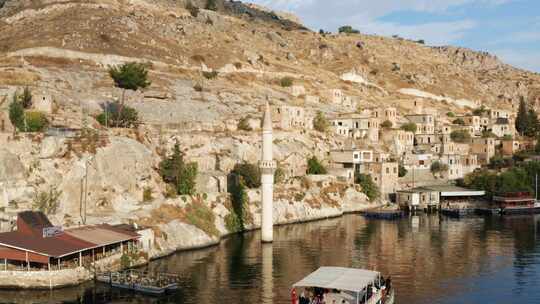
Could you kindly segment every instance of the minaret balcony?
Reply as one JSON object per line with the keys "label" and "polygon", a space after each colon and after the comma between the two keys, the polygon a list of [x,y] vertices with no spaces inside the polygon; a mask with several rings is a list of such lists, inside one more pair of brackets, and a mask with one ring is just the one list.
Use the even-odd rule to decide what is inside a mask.
{"label": "minaret balcony", "polygon": [[269,169],[273,170],[277,168],[277,166],[276,162],[272,160],[273,161],[260,161],[259,163],[259,167],[262,169]]}

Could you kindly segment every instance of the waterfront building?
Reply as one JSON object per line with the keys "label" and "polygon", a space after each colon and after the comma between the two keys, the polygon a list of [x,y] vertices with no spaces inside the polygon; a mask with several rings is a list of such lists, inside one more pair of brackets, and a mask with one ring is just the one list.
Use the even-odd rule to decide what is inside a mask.
{"label": "waterfront building", "polygon": [[0,260],[4,263],[0,266],[0,270],[24,270],[37,269],[57,270],[87,266],[95,261],[131,250],[140,246],[139,240],[141,235],[136,232],[106,224],[78,227],[64,230],[60,227],[53,226],[46,216],[41,212],[26,211],[18,214],[16,231],[0,233]]}
{"label": "waterfront building", "polygon": [[260,165],[261,173],[261,184],[262,189],[261,193],[262,197],[261,228],[262,237],[261,238],[262,242],[273,242],[273,195],[274,173],[276,169],[276,163],[273,159],[273,133],[271,113],[270,107],[268,103],[266,103],[266,107],[263,118],[262,139],[262,152]]}
{"label": "waterfront building", "polygon": [[460,204],[464,202],[469,202],[475,199],[483,197],[485,195],[485,191],[481,191],[462,188],[451,185],[437,185],[433,186],[418,187],[411,189],[397,191],[396,198],[398,204],[402,209],[415,210],[427,210],[439,208],[445,206]]}

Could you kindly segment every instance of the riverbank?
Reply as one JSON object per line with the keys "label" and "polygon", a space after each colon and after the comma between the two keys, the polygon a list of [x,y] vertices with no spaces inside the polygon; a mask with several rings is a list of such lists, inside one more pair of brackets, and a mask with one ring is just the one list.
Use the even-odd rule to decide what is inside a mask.
{"label": "riverbank", "polygon": [[[231,235],[260,229],[260,193],[257,188],[246,192],[250,202],[246,206],[242,229],[234,231],[230,219],[234,212],[227,195],[219,194],[178,198],[174,200],[155,202],[149,214],[152,221],[149,226],[154,231],[155,240],[148,253],[148,260],[135,261],[131,266],[142,266],[150,261],[162,258],[181,251],[194,250],[219,245],[221,241]],[[296,185],[279,187],[276,191],[274,206],[274,225],[279,226],[303,223],[339,217],[349,213],[359,212],[382,205],[369,202],[357,186],[344,184],[331,177],[316,176],[309,178],[309,187],[300,187]],[[120,270],[121,254],[96,262],[94,270],[81,267],[57,271],[0,271],[0,288],[39,289],[54,289],[77,285],[93,279],[95,272]],[[149,218],[144,218],[146,225]]]}

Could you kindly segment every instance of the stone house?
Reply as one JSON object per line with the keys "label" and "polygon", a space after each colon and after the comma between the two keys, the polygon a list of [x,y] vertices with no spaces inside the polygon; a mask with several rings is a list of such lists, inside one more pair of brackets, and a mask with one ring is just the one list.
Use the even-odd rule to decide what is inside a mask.
{"label": "stone house", "polygon": [[406,118],[411,122],[416,124],[417,126],[417,130],[415,134],[435,134],[435,120],[433,115],[429,114],[413,114],[409,115],[406,115]]}
{"label": "stone house", "polygon": [[279,166],[284,172],[286,177],[288,178],[300,176],[304,176],[307,171],[307,164],[305,156],[297,152],[293,152],[285,157],[279,162]]}
{"label": "stone house", "polygon": [[331,103],[341,105],[347,107],[353,108],[356,107],[356,104],[351,97],[344,94],[342,90],[338,89],[331,89],[327,95],[329,96],[327,96]]}
{"label": "stone house", "polygon": [[493,138],[472,138],[470,146],[472,154],[476,154],[478,157],[478,163],[484,165],[489,163],[491,158],[495,155],[496,149],[496,140]]}
{"label": "stone house", "polygon": [[463,116],[457,116],[456,119],[462,119],[464,122],[464,126],[470,127],[472,132],[472,134],[477,134],[481,133],[483,129],[481,123],[481,118],[480,116],[472,115],[467,115]]}
{"label": "stone house", "polygon": [[391,122],[394,127],[397,121],[397,109],[394,107],[387,107],[385,108],[378,108],[373,111],[373,117],[378,119],[383,122],[387,120]]}
{"label": "stone house", "polygon": [[304,95],[306,94],[306,90],[305,90],[304,86],[300,85],[293,85],[291,88],[291,95],[295,97],[300,97],[298,96]]}
{"label": "stone house", "polygon": [[350,137],[357,139],[367,139],[373,142],[378,142],[379,138],[379,122],[377,119],[357,114],[350,114],[335,118],[330,120],[331,126],[331,130],[336,134],[341,136]]}
{"label": "stone house", "polygon": [[306,112],[304,108],[296,106],[281,105],[272,107],[272,118],[274,125],[284,130],[297,129],[306,129]]}
{"label": "stone house", "polygon": [[374,161],[374,152],[371,150],[364,150],[352,148],[350,149],[341,149],[331,150],[329,153],[329,157],[332,163],[335,168],[345,168],[352,169],[356,173],[360,172],[361,167],[359,166],[363,163],[372,162]]}
{"label": "stone house", "polygon": [[510,139],[504,140],[504,138],[501,142],[502,148],[502,155],[505,156],[511,156],[518,152],[523,151],[530,150],[534,149],[534,148],[536,144],[536,140],[519,139]]}
{"label": "stone house", "polygon": [[412,151],[414,144],[414,133],[406,131],[399,129],[386,129],[380,133],[380,141],[386,146],[390,148],[392,152],[396,155],[401,155],[408,151]]}
{"label": "stone house", "polygon": [[511,113],[507,111],[498,109],[492,109],[488,111],[488,115],[491,120],[495,120],[500,118],[509,119],[510,119],[511,115]]}
{"label": "stone house", "polygon": [[491,126],[491,132],[497,136],[499,137],[503,137],[506,135],[510,136],[514,136],[515,133],[511,123],[509,119],[507,118],[497,118]]}
{"label": "stone house", "polygon": [[398,179],[398,162],[373,162],[361,164],[360,172],[364,174],[370,175],[372,179],[379,189],[382,194],[389,194],[394,193],[398,190],[399,186]]}
{"label": "stone house", "polygon": [[305,95],[305,103],[320,103],[320,97],[315,95]]}
{"label": "stone house", "polygon": [[404,167],[408,170],[413,170],[411,169],[420,170],[425,170],[430,169],[431,165],[436,157],[431,153],[414,153],[410,152],[405,154],[402,159]]}
{"label": "stone house", "polygon": [[54,101],[53,96],[46,94],[34,94],[32,100],[33,105],[32,106],[35,110],[43,112],[47,114],[51,114],[53,111]]}
{"label": "stone house", "polygon": [[438,206],[440,203],[440,196],[438,191],[427,188],[421,187],[408,190],[403,190],[397,191],[396,198],[397,203],[401,209],[416,210],[420,210],[429,209]]}

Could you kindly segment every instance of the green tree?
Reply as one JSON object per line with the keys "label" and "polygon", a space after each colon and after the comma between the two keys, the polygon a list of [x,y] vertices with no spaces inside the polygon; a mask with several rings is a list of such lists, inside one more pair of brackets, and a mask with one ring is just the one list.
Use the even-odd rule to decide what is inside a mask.
{"label": "green tree", "polygon": [[62,192],[57,189],[57,187],[51,186],[48,191],[41,191],[35,193],[33,198],[32,205],[35,210],[38,210],[48,215],[56,213],[59,205],[59,199],[62,193]]}
{"label": "green tree", "polygon": [[218,6],[217,5],[216,0],[207,0],[206,2],[205,9],[209,10],[216,11],[218,10]]}
{"label": "green tree", "polygon": [[454,122],[451,123],[458,125],[465,125],[465,121],[461,118],[458,118],[452,121]]}
{"label": "green tree", "polygon": [[21,102],[18,101],[16,96],[15,94],[12,102],[9,106],[9,118],[12,124],[16,129],[20,131],[24,131],[25,128],[24,109]]}
{"label": "green tree", "polygon": [[537,114],[535,110],[531,108],[531,109],[528,110],[527,121],[527,128],[525,131],[525,135],[529,137],[533,137],[537,136],[539,129],[539,122]]}
{"label": "green tree", "polygon": [[348,25],[344,25],[346,26],[342,26],[338,28],[339,33],[353,34],[357,34],[361,32],[356,29],[355,30],[352,26]]}
{"label": "green tree", "polygon": [[196,179],[198,172],[198,167],[196,163],[185,163],[183,154],[180,149],[179,143],[177,142],[174,147],[171,156],[166,158],[159,163],[159,170],[160,174],[165,182],[174,185],[178,194],[183,195],[193,195],[196,191]]}
{"label": "green tree", "polygon": [[370,175],[364,174],[358,174],[355,179],[355,183],[360,185],[362,189],[362,192],[368,197],[370,201],[372,201],[380,196],[380,192],[378,187],[373,181]]}
{"label": "green tree", "polygon": [[252,127],[249,124],[249,117],[242,117],[238,123],[237,128],[239,130],[248,131],[252,131]]}
{"label": "green tree", "polygon": [[326,169],[318,159],[317,157],[313,156],[312,157],[308,159],[307,164],[308,168],[307,169],[307,174],[314,175],[320,175],[327,174],[327,170]]}
{"label": "green tree", "polygon": [[401,126],[401,129],[405,131],[416,133],[417,129],[417,125],[415,123],[411,122],[410,123],[406,123]]}
{"label": "green tree", "polygon": [[386,129],[392,128],[393,125],[391,121],[387,120],[386,120],[382,123],[381,123],[380,127]]}
{"label": "green tree", "polygon": [[403,177],[407,175],[408,171],[401,163],[398,168],[398,177]]}
{"label": "green tree", "polygon": [[485,106],[483,104],[482,106],[473,110],[473,115],[478,116],[482,116],[485,112],[486,114],[487,110]]}
{"label": "green tree", "polygon": [[[130,63],[125,63],[119,66],[114,66],[109,68],[109,75],[114,80],[115,86],[122,89],[122,95],[120,105],[118,111],[118,115],[117,119],[123,118],[122,113],[124,107],[125,91],[128,90],[135,91],[142,88],[143,89],[151,85],[151,83],[148,79],[148,66],[149,65],[135,62],[128,62]],[[121,123],[117,123],[118,126]]]}
{"label": "green tree", "polygon": [[321,111],[318,111],[313,121],[313,125],[314,129],[320,132],[326,132],[326,131],[329,126],[329,122]]}
{"label": "green tree", "polygon": [[244,162],[240,164],[236,164],[232,171],[233,174],[237,176],[240,181],[247,187],[251,189],[257,188],[261,186],[261,170],[257,165]]}
{"label": "green tree", "polygon": [[526,100],[522,97],[520,101],[519,107],[515,124],[516,129],[520,135],[523,135],[526,131],[528,127],[528,113],[525,101]]}
{"label": "green tree", "polygon": [[470,133],[466,130],[453,130],[450,135],[451,139],[455,142],[462,143],[468,142],[471,138],[471,137]]}
{"label": "green tree", "polygon": [[432,163],[430,167],[430,171],[434,174],[440,173],[448,171],[449,168],[448,165],[442,163],[438,161],[436,161]]}
{"label": "green tree", "polygon": [[447,114],[447,118],[448,117],[452,118],[456,116],[455,115],[453,112],[447,112],[446,116]]}

